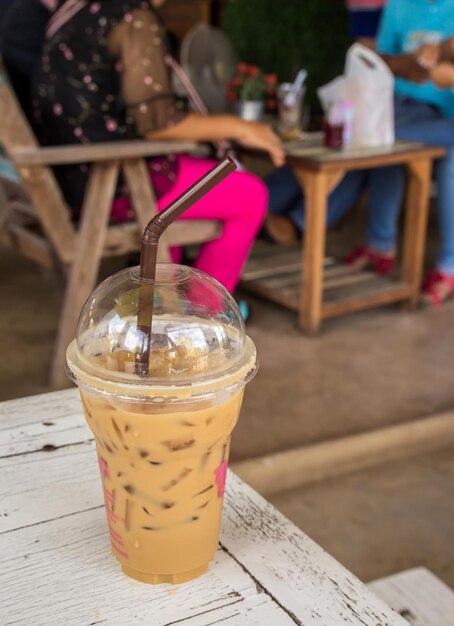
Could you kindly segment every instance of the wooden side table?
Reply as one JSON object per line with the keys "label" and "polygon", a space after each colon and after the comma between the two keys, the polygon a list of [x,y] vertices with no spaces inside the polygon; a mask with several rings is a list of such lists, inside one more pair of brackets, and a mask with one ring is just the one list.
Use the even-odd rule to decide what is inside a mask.
{"label": "wooden side table", "polygon": [[[442,157],[445,153],[443,148],[401,141],[390,147],[359,149],[344,152],[332,150],[322,147],[319,142],[303,142],[288,146],[287,159],[300,183],[306,198],[305,230],[303,241],[303,251],[296,271],[289,258],[289,250],[281,252],[286,270],[279,276],[279,262],[276,257],[273,261],[273,276],[268,270],[260,271],[256,260],[247,266],[242,278],[242,283],[246,288],[298,312],[300,326],[308,335],[316,335],[323,319],[398,301],[408,301],[412,306],[416,305],[422,275],[429,200],[429,189],[433,160]],[[398,280],[378,276],[375,272],[367,273],[342,266],[323,267],[333,263],[325,260],[327,198],[332,190],[348,171],[375,168],[391,165],[405,165],[408,175],[405,214],[405,225],[401,272]],[[344,288],[336,290],[339,285]]]}

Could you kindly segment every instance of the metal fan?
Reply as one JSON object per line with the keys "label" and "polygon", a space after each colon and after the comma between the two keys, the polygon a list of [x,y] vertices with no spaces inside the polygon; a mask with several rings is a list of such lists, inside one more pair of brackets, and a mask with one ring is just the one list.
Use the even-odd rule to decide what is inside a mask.
{"label": "metal fan", "polygon": [[210,112],[215,113],[225,112],[228,108],[226,92],[226,82],[233,78],[237,56],[232,44],[226,35],[219,29],[200,22],[190,30],[183,39],[181,49],[181,64],[204,103]]}

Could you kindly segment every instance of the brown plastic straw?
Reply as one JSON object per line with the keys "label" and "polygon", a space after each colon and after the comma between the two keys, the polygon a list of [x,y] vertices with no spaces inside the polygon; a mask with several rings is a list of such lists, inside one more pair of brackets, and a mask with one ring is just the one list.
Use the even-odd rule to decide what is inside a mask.
{"label": "brown plastic straw", "polygon": [[136,366],[136,373],[141,376],[148,376],[150,347],[152,334],[152,324],[154,289],[154,283],[156,275],[157,255],[157,250],[160,237],[168,226],[186,210],[235,170],[237,166],[232,158],[228,157],[214,167],[205,175],[190,187],[163,211],[152,218],[145,229],[142,238],[140,268],[140,276],[143,280],[139,289],[138,328],[146,335],[146,347],[137,355]]}

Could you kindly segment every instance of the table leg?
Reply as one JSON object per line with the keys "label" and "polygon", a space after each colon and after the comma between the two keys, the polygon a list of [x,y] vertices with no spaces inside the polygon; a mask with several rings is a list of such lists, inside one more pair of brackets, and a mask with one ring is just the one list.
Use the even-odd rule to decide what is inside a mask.
{"label": "table leg", "polygon": [[296,171],[297,176],[303,186],[306,200],[305,229],[303,243],[303,258],[299,319],[299,323],[302,329],[310,335],[314,335],[318,332],[321,320],[323,288],[323,263],[325,250],[327,198],[330,187],[330,176],[322,172],[305,172],[302,176]]}
{"label": "table leg", "polygon": [[432,167],[432,161],[428,158],[411,161],[407,164],[408,178],[408,185],[406,201],[406,214],[403,247],[402,272],[402,280],[411,287],[410,305],[415,306],[418,299],[422,276],[428,216],[430,179]]}
{"label": "table leg", "polygon": [[51,372],[51,384],[53,388],[61,388],[67,381],[64,367],[66,350],[69,343],[75,336],[78,317],[84,303],[96,284],[113,199],[118,178],[119,166],[118,161],[94,163],[92,167],[85,197],[83,210],[77,237],[77,250],[69,274],[59,325],[57,339]]}
{"label": "table leg", "polygon": [[[123,172],[127,182],[128,188],[132,201],[138,222],[142,231],[145,229],[151,219],[158,213],[157,202],[147,166],[145,160],[141,158],[125,160],[123,164]],[[161,235],[157,253],[158,257],[158,262],[171,262],[169,247],[168,242],[169,236],[167,231]]]}

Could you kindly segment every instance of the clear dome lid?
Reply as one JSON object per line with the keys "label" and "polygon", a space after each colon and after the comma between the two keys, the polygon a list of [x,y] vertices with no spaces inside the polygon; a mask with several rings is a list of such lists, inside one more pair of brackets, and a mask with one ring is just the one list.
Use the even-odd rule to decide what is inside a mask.
{"label": "clear dome lid", "polygon": [[[246,336],[243,318],[232,296],[215,280],[203,272],[184,266],[158,263],[155,281],[145,280],[139,276],[139,267],[126,269],[107,279],[96,288],[83,307],[78,324],[76,340],[68,348],[68,367],[70,376],[78,385],[88,375],[92,384],[108,391],[108,387],[119,384],[160,387],[193,385],[197,386],[211,379],[235,377],[233,373],[244,369],[241,385],[252,378],[256,370],[255,348],[251,340]],[[139,307],[144,291],[153,297],[151,335],[138,325]],[[147,373],[140,372],[137,363],[147,362]]]}

